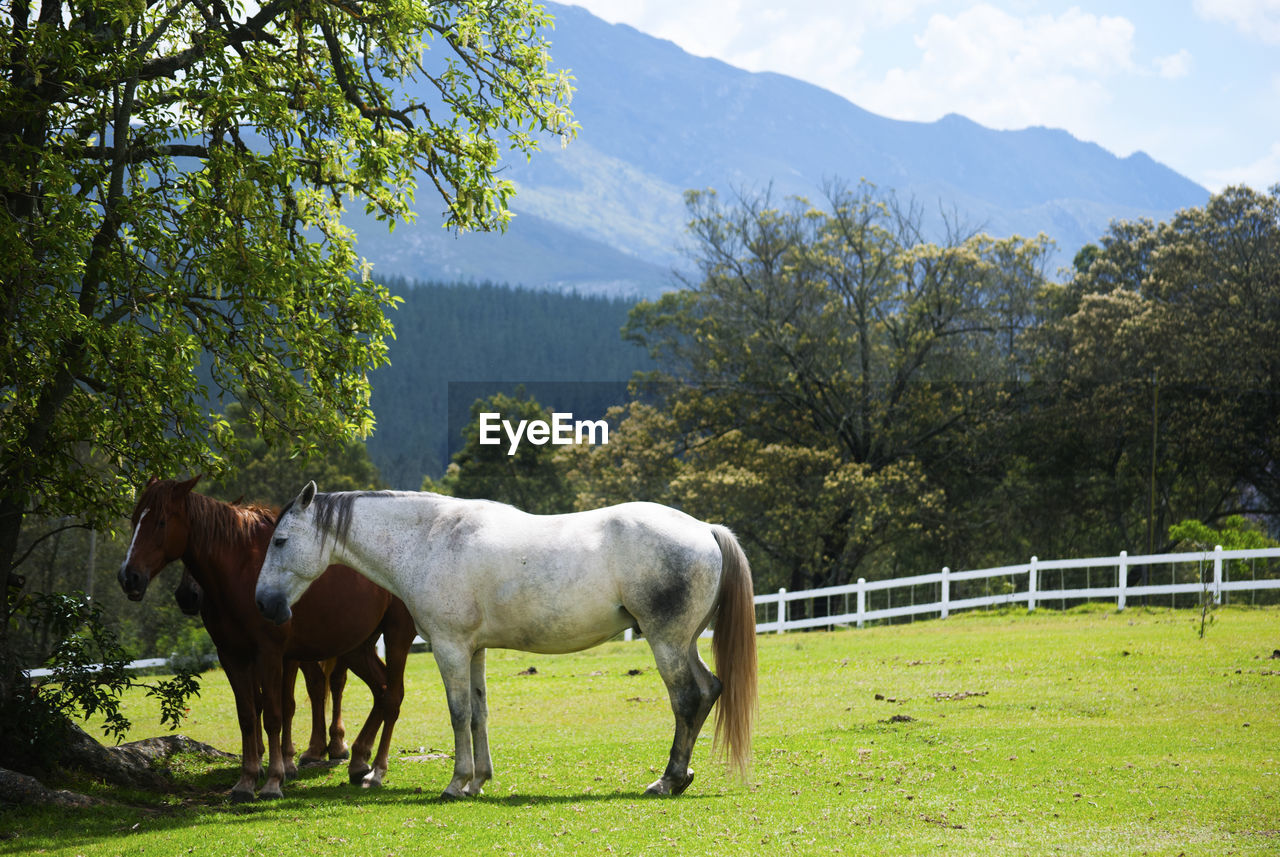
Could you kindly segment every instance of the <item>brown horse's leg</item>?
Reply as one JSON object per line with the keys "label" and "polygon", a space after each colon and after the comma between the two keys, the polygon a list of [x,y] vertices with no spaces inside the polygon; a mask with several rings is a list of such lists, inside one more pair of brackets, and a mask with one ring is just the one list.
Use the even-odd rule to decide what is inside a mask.
{"label": "brown horse's leg", "polygon": [[286,779],[291,779],[297,776],[297,766],[295,762],[295,748],[292,736],[292,724],[296,709],[295,690],[297,673],[301,664],[295,660],[289,660],[284,665],[282,676],[282,718],[281,749]]}
{"label": "brown horse's leg", "polygon": [[263,694],[262,714],[268,749],[267,779],[259,793],[259,798],[270,799],[283,797],[282,787],[285,773],[281,745],[283,678],[283,659],[279,650],[269,647],[264,651],[260,651],[257,661]]}
{"label": "brown horse's leg", "polygon": [[375,737],[384,720],[384,700],[387,694],[387,672],[383,662],[376,656],[376,634],[360,647],[344,656],[339,662],[346,665],[368,685],[373,699],[372,709],[351,749],[351,756],[348,768],[349,781],[353,784],[363,784],[364,778],[373,770],[370,761]]}
{"label": "brown horse's leg", "polygon": [[389,766],[389,749],[404,695],[404,673],[412,642],[416,635],[416,630],[411,617],[402,606],[398,611],[394,604],[383,623],[384,640],[386,645],[386,669],[388,681],[382,704],[383,726],[377,754],[373,762],[373,768],[361,784],[365,787],[380,786]]}
{"label": "brown horse's leg", "polygon": [[240,779],[232,789],[231,796],[234,802],[252,801],[261,770],[261,744],[255,684],[255,671],[252,663],[239,663],[220,654],[220,660],[233,693],[238,723],[242,739],[242,759]]}
{"label": "brown horse's leg", "polygon": [[311,729],[308,747],[299,759],[299,763],[303,765],[313,764],[324,760],[326,751],[325,738],[326,721],[325,712],[327,689],[327,681],[325,668],[320,662],[306,661],[301,663],[300,667],[303,674],[311,710]]}
{"label": "brown horse's leg", "polygon": [[345,738],[345,726],[342,714],[342,700],[347,678],[347,667],[337,659],[331,659],[325,663],[328,664],[328,681],[332,703],[332,722],[329,733],[328,758],[333,761],[347,759],[350,754]]}

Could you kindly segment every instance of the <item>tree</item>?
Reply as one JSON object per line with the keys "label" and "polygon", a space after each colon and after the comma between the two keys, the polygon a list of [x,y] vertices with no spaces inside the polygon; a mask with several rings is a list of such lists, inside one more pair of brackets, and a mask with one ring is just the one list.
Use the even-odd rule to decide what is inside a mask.
{"label": "tree", "polygon": [[1241,513],[1274,515],[1280,496],[1276,462],[1280,459],[1280,440],[1275,433],[1280,407],[1280,186],[1266,194],[1235,186],[1213,196],[1205,206],[1183,210],[1166,222],[1117,222],[1097,244],[1078,255],[1072,280],[1050,291],[1050,322],[1037,335],[1040,406],[1030,421],[1043,451],[1032,468],[1032,481],[1044,486],[1043,501],[1022,506],[1057,529],[1090,533],[1071,547],[1111,554],[1120,549],[1158,550],[1173,543],[1164,537],[1170,523],[1190,518],[1211,524]]}
{"label": "tree", "polygon": [[[512,454],[507,430],[500,427],[503,420],[515,429],[523,421],[551,424],[552,414],[533,398],[527,398],[522,387],[513,396],[500,392],[474,402],[470,411],[471,419],[463,429],[464,445],[454,456],[444,476],[437,482],[426,478],[422,489],[458,497],[487,499],[510,504],[533,514],[552,514],[573,511],[573,495],[566,481],[564,471],[555,454],[555,447],[546,443],[521,442]],[[482,443],[482,418],[483,414],[498,415],[490,420],[493,429],[488,436],[497,443]]]}
{"label": "tree", "polygon": [[[537,133],[572,134],[567,73],[550,71],[543,11],[526,0],[375,3],[281,0],[253,4],[168,0],[151,3],[12,0],[0,26],[0,329],[0,567],[13,591],[24,551],[40,537],[23,528],[30,515],[108,528],[128,509],[134,486],[150,474],[225,470],[243,453],[242,438],[213,410],[222,396],[249,404],[257,433],[304,453],[369,432],[373,425],[366,372],[385,360],[390,296],[370,279],[340,218],[346,198],[393,225],[404,217],[420,175],[443,202],[445,223],[456,228],[497,228],[506,223],[512,184],[498,176],[503,145],[521,157],[535,150]],[[0,709],[14,698],[21,664],[9,645],[10,598],[0,614]],[[208,389],[193,370],[199,360],[206,366]]]}
{"label": "tree", "polygon": [[239,403],[233,403],[227,410],[227,418],[233,430],[238,434],[247,454],[245,462],[233,472],[203,484],[201,491],[233,503],[242,497],[245,501],[281,506],[297,494],[301,487],[309,481],[315,481],[324,491],[374,490],[383,487],[377,469],[369,458],[364,442],[351,440],[334,444],[321,455],[304,459],[292,456],[286,445],[269,446],[254,430],[255,419]]}
{"label": "tree", "polygon": [[774,207],[767,194],[724,206],[713,192],[688,195],[698,280],[634,311],[625,333],[650,349],[669,386],[664,407],[674,425],[681,465],[670,491],[688,511],[736,525],[756,550],[758,572],[794,589],[847,582],[870,555],[885,554],[882,574],[892,569],[894,551],[907,548],[908,536],[940,533],[944,495],[994,467],[976,438],[1007,402],[1007,385],[1021,378],[1021,332],[1033,321],[1033,295],[1042,283],[1047,241],[965,235],[951,225],[939,244],[925,239],[919,211],[864,183],[855,189],[833,183],[820,210],[799,199],[786,208]]}

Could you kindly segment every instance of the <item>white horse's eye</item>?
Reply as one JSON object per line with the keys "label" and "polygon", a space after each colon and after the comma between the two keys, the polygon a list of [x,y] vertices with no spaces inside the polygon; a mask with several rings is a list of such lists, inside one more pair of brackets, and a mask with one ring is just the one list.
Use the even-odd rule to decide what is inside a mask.
{"label": "white horse's eye", "polygon": [[274,545],[277,547],[283,547],[287,540],[287,537],[278,537],[274,539]]}

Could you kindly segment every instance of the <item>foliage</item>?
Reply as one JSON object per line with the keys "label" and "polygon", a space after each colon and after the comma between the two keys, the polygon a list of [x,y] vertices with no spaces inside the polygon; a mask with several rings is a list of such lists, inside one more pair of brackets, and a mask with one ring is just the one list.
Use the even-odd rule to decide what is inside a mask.
{"label": "foliage", "polygon": [[[1274,427],[1280,416],[1280,301],[1280,187],[1267,194],[1236,186],[1213,196],[1204,207],[1183,210],[1166,223],[1116,222],[1100,242],[1080,253],[1070,282],[1045,291],[1047,324],[1034,336],[1038,356],[1038,397],[1027,421],[1029,480],[1077,520],[1088,539],[1066,548],[1113,552],[1119,545],[1158,550],[1171,522],[1187,519],[1215,521],[1237,513],[1272,513],[1280,496],[1273,466],[1279,454]],[[1041,520],[1061,530],[1061,517],[1033,503]]]}
{"label": "foliage", "polygon": [[166,669],[171,672],[181,672],[198,674],[218,666],[218,659],[216,647],[202,624],[197,621],[181,626],[173,632],[159,637],[154,651],[157,655],[166,657]]}
{"label": "foliage", "polygon": [[509,441],[500,430],[497,444],[481,444],[481,414],[492,413],[516,427],[522,420],[551,422],[551,413],[534,399],[525,397],[523,389],[513,395],[500,393],[478,400],[471,406],[471,420],[464,429],[464,447],[455,455],[443,478],[438,483],[428,478],[422,488],[459,497],[488,499],[510,504],[534,514],[551,514],[572,511],[573,497],[562,470],[555,458],[555,448],[549,444],[520,443],[514,454],[509,454]]}
{"label": "foliage", "polygon": [[[698,282],[634,309],[625,333],[651,351],[668,385],[661,431],[680,462],[665,493],[693,514],[735,525],[758,555],[758,576],[794,589],[846,582],[870,555],[941,533],[940,522],[951,477],[974,480],[989,466],[976,442],[1007,405],[1007,386],[1020,372],[1020,333],[1029,325],[1047,246],[1045,240],[997,239],[951,230],[941,244],[924,240],[918,211],[864,184],[854,189],[836,183],[826,189],[826,208],[816,209],[801,199],[777,208],[766,194],[724,206],[713,192],[688,194]],[[660,422],[652,412],[636,411],[649,424],[634,436],[650,435]],[[609,468],[579,467],[610,479]],[[613,450],[590,453],[612,460]]]}
{"label": "foliage", "polygon": [[[193,4],[177,0],[75,4],[13,2],[0,35],[0,248],[0,526],[0,569],[7,577],[20,562],[25,520],[71,517],[90,526],[109,529],[128,511],[134,487],[154,473],[225,472],[248,454],[241,436],[213,409],[228,401],[246,402],[257,435],[305,454],[366,434],[373,426],[367,371],[385,362],[393,296],[370,277],[341,218],[345,205],[357,205],[391,226],[405,217],[420,175],[441,200],[446,224],[461,229],[503,227],[512,184],[499,176],[504,146],[518,158],[532,153],[538,134],[572,135],[569,75],[550,68],[544,11],[526,0],[441,2]],[[0,700],[12,699],[23,685],[10,644],[8,600],[0,619]]]}
{"label": "foliage", "polygon": [[1168,540],[1184,549],[1195,550],[1210,550],[1219,545],[1225,550],[1241,550],[1262,549],[1280,546],[1280,542],[1268,537],[1257,524],[1240,515],[1232,515],[1225,518],[1219,528],[1213,528],[1201,521],[1189,519],[1169,527]]}
{"label": "foliage", "polygon": [[382,487],[377,469],[370,460],[363,442],[356,440],[335,443],[333,447],[308,457],[293,456],[287,445],[279,444],[271,446],[255,432],[256,420],[237,402],[228,407],[227,418],[232,430],[240,436],[240,441],[249,456],[247,461],[233,473],[211,481],[202,489],[209,494],[231,502],[241,499],[251,502],[280,506],[295,496],[304,484],[313,479],[323,491],[367,490]]}
{"label": "foliage", "polygon": [[[1202,521],[1187,519],[1170,527],[1168,536],[1170,541],[1182,549],[1196,551],[1209,551],[1219,546],[1225,550],[1244,550],[1276,547],[1280,544],[1265,535],[1256,524],[1240,515],[1232,515],[1223,520],[1221,529],[1213,529]],[[1201,617],[1198,635],[1203,640],[1207,625],[1214,621],[1217,604],[1209,585],[1210,581],[1202,569],[1201,575],[1204,585],[1200,595]]]}
{"label": "foliage", "polygon": [[[237,434],[208,413],[191,367],[203,352],[215,386],[251,403],[259,431],[306,449],[371,429],[366,370],[385,361],[390,295],[360,272],[350,234],[339,224],[343,197],[351,195],[390,220],[403,216],[414,168],[422,168],[446,205],[446,220],[461,227],[495,227],[505,222],[510,183],[498,178],[498,132],[516,153],[530,153],[535,129],[569,133],[567,77],[548,70],[543,13],[522,2],[495,7],[475,2],[390,4],[354,15],[340,5],[273,3],[205,18],[201,7],[180,3],[67,10],[57,3],[42,4],[38,23],[22,5],[0,48],[15,77],[0,106],[0,190],[10,202],[0,220],[0,243],[14,250],[0,261],[5,319],[0,345],[5,403],[0,420],[5,518],[33,510],[81,515],[102,523],[123,510],[134,484],[151,472],[220,468],[241,450]],[[439,89],[442,106],[409,99],[401,83],[415,79]]]}
{"label": "foliage", "polygon": [[58,757],[58,729],[68,718],[98,720],[105,734],[118,740],[129,732],[132,723],[122,711],[120,697],[129,688],[140,688],[159,703],[161,722],[174,730],[180,725],[188,698],[199,693],[199,679],[185,671],[152,685],[135,679],[126,668],[130,660],[113,632],[102,623],[102,608],[78,594],[39,594],[20,604],[14,615],[32,625],[47,628],[55,644],[40,661],[53,671],[47,680],[33,684],[22,683],[18,693],[0,702],[0,719],[7,725],[0,733],[0,759],[8,765],[44,768]]}

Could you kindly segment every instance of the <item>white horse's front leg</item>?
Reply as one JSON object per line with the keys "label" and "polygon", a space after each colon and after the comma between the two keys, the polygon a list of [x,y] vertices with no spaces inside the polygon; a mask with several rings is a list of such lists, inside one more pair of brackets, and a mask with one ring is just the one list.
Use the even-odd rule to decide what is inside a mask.
{"label": "white horse's front leg", "polygon": [[463,792],[471,796],[478,796],[482,791],[484,784],[492,778],[493,770],[487,738],[487,700],[485,670],[485,649],[479,649],[472,656],[470,668],[471,690],[471,728],[474,750],[474,771],[472,779]]}
{"label": "white horse's front leg", "polygon": [[454,757],[455,761],[453,778],[442,794],[443,798],[462,798],[472,794],[467,788],[474,776],[475,767],[472,749],[472,715],[470,669],[472,654],[459,646],[442,645],[433,641],[433,650],[444,684],[455,742]]}

